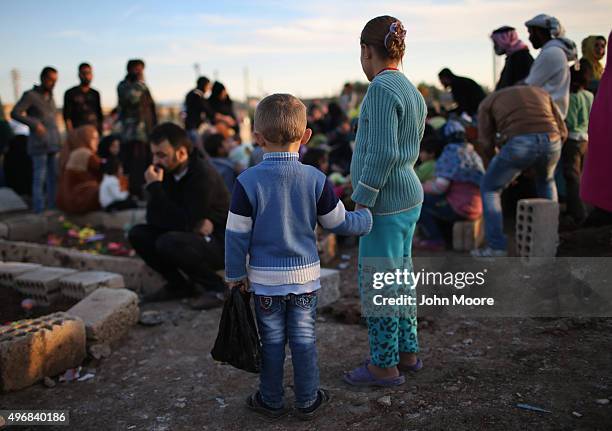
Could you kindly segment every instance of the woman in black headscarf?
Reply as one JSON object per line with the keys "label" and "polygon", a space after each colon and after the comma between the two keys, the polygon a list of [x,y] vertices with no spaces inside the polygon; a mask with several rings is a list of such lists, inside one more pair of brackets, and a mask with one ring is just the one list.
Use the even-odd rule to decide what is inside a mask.
{"label": "woman in black headscarf", "polygon": [[225,87],[221,82],[215,81],[212,87],[211,94],[208,100],[211,108],[214,113],[214,125],[224,124],[235,131],[236,136],[239,137],[239,125],[233,107],[233,102],[229,96]]}

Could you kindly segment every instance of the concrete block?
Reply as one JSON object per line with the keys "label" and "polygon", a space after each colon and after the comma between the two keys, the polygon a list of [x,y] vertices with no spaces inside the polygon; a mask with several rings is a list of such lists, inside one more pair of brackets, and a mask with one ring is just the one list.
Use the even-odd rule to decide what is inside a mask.
{"label": "concrete block", "polygon": [[5,392],[17,390],[31,385],[47,376],[55,376],[70,368],[78,367],[86,357],[86,335],[84,323],[79,319],[60,312],[38,318],[18,321],[10,325],[0,326],[0,391]]}
{"label": "concrete block", "polygon": [[0,213],[6,213],[16,211],[20,211],[27,210],[28,207],[24,200],[11,189],[7,187],[0,187]]}
{"label": "concrete block", "polygon": [[482,246],[484,243],[484,222],[482,218],[474,221],[467,220],[455,222],[453,225],[453,249],[456,251],[469,251]]}
{"label": "concrete block", "polygon": [[137,323],[139,316],[138,298],[136,294],[126,289],[116,289],[103,287],[98,289],[67,311],[68,314],[82,319],[85,323],[88,343],[94,344],[105,343],[111,345],[125,335],[131,326]]}
{"label": "concrete block", "polygon": [[340,298],[340,271],[333,269],[321,268],[320,280],[321,288],[318,292],[318,307],[324,307],[336,301]]}
{"label": "concrete block", "polygon": [[118,274],[101,271],[87,271],[85,272],[80,272],[66,276],[59,280],[61,292],[64,296],[80,300],[84,298],[100,287],[117,288],[124,288],[125,284],[122,276]]}
{"label": "concrete block", "polygon": [[41,215],[31,214],[26,214],[18,217],[14,217],[4,220],[3,222],[7,227],[7,234],[6,239],[13,241],[36,241],[45,236],[48,232],[47,218]]}
{"label": "concrete block", "polygon": [[14,262],[2,262],[0,265],[0,284],[8,285],[13,286],[15,278],[21,275],[31,271],[39,269],[42,265],[33,263]]}
{"label": "concrete block", "polygon": [[522,199],[517,204],[516,227],[516,239],[517,255],[520,257],[552,257],[556,256],[559,239],[558,232],[559,206],[557,202],[545,199]]}
{"label": "concrete block", "polygon": [[52,304],[60,295],[60,286],[59,282],[61,278],[76,272],[74,269],[42,267],[41,268],[27,272],[15,278],[15,287],[22,295],[27,296],[35,300],[39,305],[48,306]]}
{"label": "concrete block", "polygon": [[66,248],[49,246],[41,244],[0,240],[0,258],[5,261],[10,260],[24,262],[33,262],[48,266],[56,266],[81,270],[105,271],[119,274],[123,276],[126,287],[137,292],[149,293],[161,288],[165,283],[163,278],[144,263],[141,259],[137,258],[96,255]]}

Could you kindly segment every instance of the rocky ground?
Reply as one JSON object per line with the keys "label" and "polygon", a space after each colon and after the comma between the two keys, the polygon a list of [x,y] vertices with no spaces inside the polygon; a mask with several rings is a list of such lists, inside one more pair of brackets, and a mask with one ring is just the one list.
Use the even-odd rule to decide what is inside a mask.
{"label": "rocky ground", "polygon": [[[350,429],[371,430],[473,430],[539,429],[543,430],[612,429],[612,319],[454,319],[441,317],[422,321],[420,327],[421,356],[426,366],[420,373],[408,376],[406,385],[397,389],[355,390],[341,382],[342,372],[359,364],[367,354],[367,335],[365,327],[359,324],[355,291],[355,247],[342,251],[350,256],[342,273],[343,299],[338,306],[323,310],[318,320],[318,342],[322,384],[331,391],[333,402],[314,422],[304,423],[292,416],[272,423],[252,415],[244,406],[244,398],[256,388],[257,376],[213,361],[209,354],[217,332],[220,310],[195,312],[179,301],[146,307],[162,311],[164,323],[155,327],[136,326],[108,358],[86,364],[96,377],[84,382],[57,383],[52,389],[40,384],[21,391],[0,396],[0,408],[65,409],[70,411],[71,430],[206,430],[281,429],[326,430]],[[286,366],[287,396],[291,404],[291,365],[289,360]],[[520,408],[516,404],[524,404],[549,411],[537,412]]]}

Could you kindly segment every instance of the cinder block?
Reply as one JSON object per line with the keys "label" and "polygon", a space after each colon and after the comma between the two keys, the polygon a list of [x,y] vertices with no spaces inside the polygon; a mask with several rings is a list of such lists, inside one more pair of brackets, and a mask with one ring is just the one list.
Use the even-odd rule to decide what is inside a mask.
{"label": "cinder block", "polygon": [[484,243],[484,223],[482,218],[472,221],[468,220],[455,222],[453,225],[453,249],[456,251],[469,251],[481,247]]}
{"label": "cinder block", "polygon": [[559,206],[557,202],[545,199],[522,199],[517,204],[516,227],[516,239],[517,255],[520,257],[552,257],[556,256],[559,239],[558,232]]}
{"label": "cinder block", "polygon": [[335,234],[325,231],[318,226],[317,227],[317,246],[320,259],[321,263],[326,265],[336,258],[337,251],[337,243]]}
{"label": "cinder block", "polygon": [[320,278],[321,288],[318,292],[318,307],[324,307],[336,301],[340,298],[340,271],[333,269],[321,268]]}
{"label": "cinder block", "polygon": [[15,278],[25,273],[39,269],[42,265],[33,263],[13,262],[2,262],[0,265],[0,284],[8,285],[13,287]]}
{"label": "cinder block", "polygon": [[76,272],[74,269],[59,268],[41,267],[41,268],[22,274],[14,279],[15,287],[22,295],[27,296],[33,299],[40,305],[47,306],[53,303],[60,296],[60,287],[59,280],[63,277]]}
{"label": "cinder block", "polygon": [[8,230],[6,238],[12,241],[36,241],[45,236],[48,232],[48,227],[47,220],[43,215],[30,214],[29,214],[11,218],[3,221],[6,225]]}
{"label": "cinder block", "polygon": [[118,274],[101,271],[88,271],[69,275],[59,280],[61,292],[64,296],[80,300],[84,298],[100,287],[115,288],[124,288],[125,284],[122,276]]}
{"label": "cinder block", "polygon": [[60,312],[34,319],[18,321],[10,325],[0,326],[0,391],[5,392],[17,390],[31,385],[47,376],[54,376],[61,373],[67,369],[80,365],[86,356],[86,335],[84,323],[79,319]]}
{"label": "cinder block", "polygon": [[126,289],[108,288],[103,287],[98,289],[68,310],[68,314],[78,317],[84,321],[88,340],[91,344],[106,343],[111,345],[125,335],[131,326],[138,322],[139,316],[138,298],[136,294]]}

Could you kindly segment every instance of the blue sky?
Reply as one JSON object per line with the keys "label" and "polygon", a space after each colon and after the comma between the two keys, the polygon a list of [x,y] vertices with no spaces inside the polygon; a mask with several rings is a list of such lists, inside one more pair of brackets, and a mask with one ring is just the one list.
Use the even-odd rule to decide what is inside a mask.
{"label": "blue sky", "polygon": [[34,84],[42,67],[50,64],[58,68],[60,75],[55,98],[61,106],[63,91],[77,83],[76,68],[81,61],[89,61],[94,67],[94,86],[101,91],[104,105],[112,108],[116,101],[115,87],[124,74],[127,58],[142,57],[147,64],[146,77],[155,99],[161,102],[180,101],[195,82],[194,63],[199,63],[203,74],[218,78],[225,83],[234,98],[241,99],[245,93],[245,69],[249,69],[249,94],[288,92],[304,97],[334,95],[345,80],[364,80],[359,63],[359,34],[367,20],[380,14],[391,14],[402,20],[407,28],[407,50],[403,70],[413,82],[425,81],[437,83],[437,72],[443,67],[449,67],[459,74],[470,76],[487,86],[492,86],[492,48],[488,35],[494,28],[504,25],[514,25],[525,42],[527,37],[524,21],[541,12],[557,16],[567,29],[567,35],[579,44],[589,34],[609,34],[612,26],[612,9],[608,0],[533,0],[529,1],[489,0],[408,1],[312,0],[305,2],[277,1],[150,1],[134,2],[109,0],[102,2],[52,1],[19,0],[3,3],[0,30],[0,97],[7,103],[13,103],[10,69],[20,70],[22,91]]}

